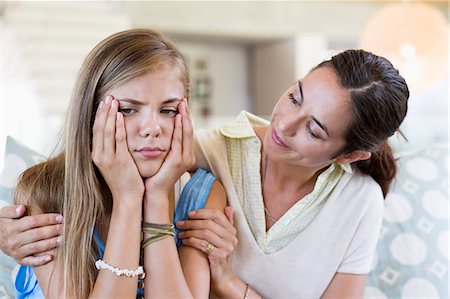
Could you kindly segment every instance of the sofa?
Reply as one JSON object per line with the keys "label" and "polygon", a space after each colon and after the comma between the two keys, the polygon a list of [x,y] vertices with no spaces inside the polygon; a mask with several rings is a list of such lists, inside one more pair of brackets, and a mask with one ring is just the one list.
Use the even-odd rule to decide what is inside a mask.
{"label": "sofa", "polygon": [[[449,228],[449,149],[448,144],[434,144],[424,149],[398,154],[398,173],[385,201],[385,212],[379,240],[371,271],[368,278],[365,290],[365,298],[448,298],[448,274],[449,254],[448,250]],[[30,149],[11,137],[7,137],[5,149],[4,168],[1,176],[0,193],[0,207],[11,203],[13,188],[19,174],[28,167],[45,159],[41,155]],[[0,299],[14,298],[13,282],[18,266],[12,259],[0,252]]]}

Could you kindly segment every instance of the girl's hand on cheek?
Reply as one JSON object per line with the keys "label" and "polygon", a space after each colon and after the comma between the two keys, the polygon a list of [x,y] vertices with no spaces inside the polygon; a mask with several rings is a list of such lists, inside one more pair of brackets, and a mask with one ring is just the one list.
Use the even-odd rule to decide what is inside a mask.
{"label": "girl's hand on cheek", "polygon": [[156,174],[145,181],[146,199],[154,194],[159,198],[163,195],[168,195],[171,191],[175,182],[179,179],[182,174],[195,164],[195,157],[193,147],[193,128],[189,112],[187,108],[187,100],[183,99],[178,106],[179,112],[176,116],[174,122],[174,131],[172,137],[171,148],[162,165]]}
{"label": "girl's hand on cheek", "polygon": [[111,96],[107,96],[105,100],[100,102],[97,110],[93,128],[93,145],[91,157],[93,161],[100,171],[103,177],[107,183],[115,200],[130,198],[138,198],[142,199],[144,192],[144,184],[132,157],[128,150],[123,115],[118,112],[119,103]]}

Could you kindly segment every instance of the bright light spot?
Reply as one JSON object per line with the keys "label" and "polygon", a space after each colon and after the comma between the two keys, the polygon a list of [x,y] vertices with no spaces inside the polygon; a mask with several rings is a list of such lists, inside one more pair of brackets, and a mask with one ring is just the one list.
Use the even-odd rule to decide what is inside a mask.
{"label": "bright light spot", "polygon": [[406,43],[401,46],[400,51],[401,55],[406,59],[410,59],[414,57],[416,54],[416,50],[414,46],[412,44]]}

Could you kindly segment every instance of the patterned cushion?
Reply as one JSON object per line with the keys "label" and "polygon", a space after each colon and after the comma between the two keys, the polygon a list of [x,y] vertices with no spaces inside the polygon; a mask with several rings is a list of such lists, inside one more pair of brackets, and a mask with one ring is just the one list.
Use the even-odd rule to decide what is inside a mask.
{"label": "patterned cushion", "polygon": [[[43,156],[33,151],[16,140],[8,136],[6,142],[5,149],[4,168],[1,175],[0,186],[0,208],[13,202],[12,197],[15,185],[18,177],[24,170],[33,165],[44,160]],[[19,268],[15,261],[4,254],[0,250],[0,299],[14,298],[14,287],[13,285],[15,274]]]}
{"label": "patterned cushion", "polygon": [[385,208],[384,219],[372,271],[369,276],[365,294],[365,298],[448,298],[448,271],[449,255],[448,248],[449,230],[448,226],[449,196],[449,187],[448,183],[449,173],[449,152],[448,145],[435,146],[408,154],[401,157],[398,163],[399,169],[395,182],[385,201]]}

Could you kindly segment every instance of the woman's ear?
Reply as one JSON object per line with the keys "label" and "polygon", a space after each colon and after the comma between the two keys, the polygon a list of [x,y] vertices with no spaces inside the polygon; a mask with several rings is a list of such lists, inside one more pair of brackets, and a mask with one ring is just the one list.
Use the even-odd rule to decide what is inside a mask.
{"label": "woman's ear", "polygon": [[368,151],[360,150],[355,150],[351,152],[350,153],[342,154],[336,158],[336,163],[341,164],[350,163],[363,160],[367,160],[371,157],[372,153]]}

